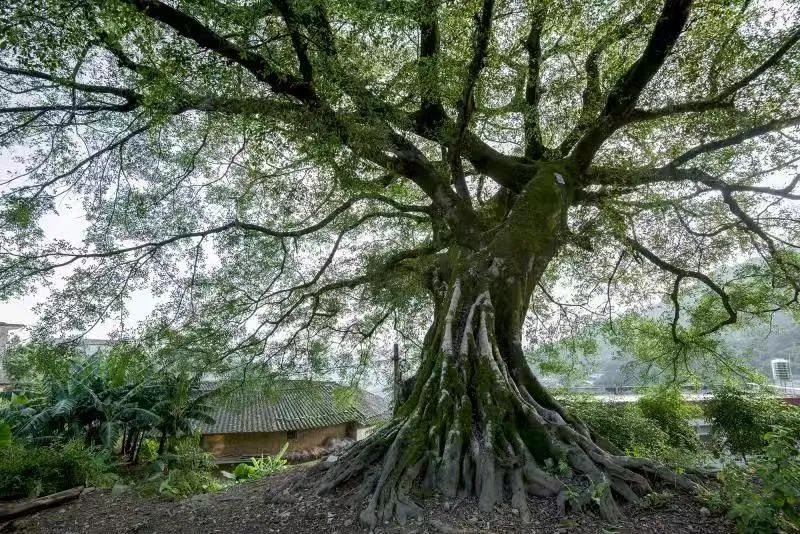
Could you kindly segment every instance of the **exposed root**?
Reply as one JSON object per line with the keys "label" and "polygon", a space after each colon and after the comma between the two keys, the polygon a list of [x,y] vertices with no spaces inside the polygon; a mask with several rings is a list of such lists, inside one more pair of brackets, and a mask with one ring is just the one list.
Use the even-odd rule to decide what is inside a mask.
{"label": "exposed root", "polygon": [[[586,427],[564,412],[547,394],[516,379],[521,374],[511,367],[501,350],[494,331],[494,311],[489,291],[483,291],[462,302],[468,293],[460,283],[456,283],[432,339],[432,345],[422,364],[413,392],[399,412],[399,417],[381,431],[357,444],[325,472],[319,491],[329,491],[356,477],[362,484],[357,500],[367,503],[359,517],[369,527],[393,519],[403,523],[423,513],[417,500],[435,491],[452,500],[460,495],[476,497],[480,510],[488,512],[498,503],[510,502],[525,523],[531,519],[527,496],[555,497],[561,512],[592,505],[604,519],[615,520],[622,516],[618,503],[633,502],[652,491],[650,479],[660,480],[686,490],[694,490],[697,483],[654,462],[619,455],[617,450],[608,451],[592,439]],[[571,473],[561,473],[563,481],[553,474],[560,469]]]}

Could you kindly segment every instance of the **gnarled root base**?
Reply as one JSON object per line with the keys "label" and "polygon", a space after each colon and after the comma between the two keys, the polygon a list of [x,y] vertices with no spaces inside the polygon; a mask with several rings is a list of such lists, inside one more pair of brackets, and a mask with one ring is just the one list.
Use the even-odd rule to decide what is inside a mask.
{"label": "gnarled root base", "polygon": [[[531,455],[521,435],[494,441],[473,433],[462,445],[457,431],[448,431],[448,441],[443,450],[425,449],[411,455],[415,431],[427,431],[430,427],[422,421],[401,420],[394,422],[378,434],[358,444],[329,468],[318,488],[327,493],[355,477],[362,482],[353,502],[360,504],[370,495],[369,502],[360,515],[361,521],[372,527],[384,521],[396,520],[402,524],[422,513],[418,499],[437,491],[449,498],[466,495],[477,496],[480,510],[491,511],[496,503],[508,502],[519,511],[522,522],[530,521],[528,495],[555,498],[561,514],[593,504],[604,519],[612,521],[622,517],[617,502],[634,502],[652,491],[651,479],[689,491],[696,491],[695,481],[651,460],[610,454],[596,445],[592,440],[567,426],[549,428],[559,441],[553,447],[562,454],[540,463]],[[568,481],[562,480],[546,466],[569,467]],[[506,450],[499,449],[501,442]]]}
{"label": "gnarled root base", "polygon": [[[583,424],[567,415],[542,388],[527,386],[507,363],[514,360],[503,356],[493,330],[493,311],[488,293],[481,294],[465,311],[460,347],[457,353],[450,342],[459,299],[457,285],[442,330],[434,339],[442,340],[438,350],[423,361],[414,391],[403,406],[399,417],[373,436],[353,446],[347,454],[329,468],[322,482],[321,491],[328,491],[353,478],[361,480],[360,502],[371,496],[360,517],[368,526],[395,519],[402,523],[422,512],[415,498],[435,491],[450,499],[463,494],[477,497],[481,511],[490,511],[497,503],[509,501],[524,522],[530,519],[527,495],[555,497],[562,512],[594,502],[603,518],[613,521],[621,516],[616,500],[635,501],[652,490],[647,476],[693,491],[695,482],[651,461],[614,454],[597,445]],[[548,466],[571,472],[569,485],[557,477]]]}

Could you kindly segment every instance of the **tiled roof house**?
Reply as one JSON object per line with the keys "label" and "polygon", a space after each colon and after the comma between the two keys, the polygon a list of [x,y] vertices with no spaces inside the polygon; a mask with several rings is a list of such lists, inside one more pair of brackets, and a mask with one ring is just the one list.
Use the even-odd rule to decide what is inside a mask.
{"label": "tiled roof house", "polygon": [[[205,447],[222,463],[255,456],[274,454],[288,441],[288,456],[298,458],[317,455],[348,440],[360,440],[367,436],[379,422],[389,418],[388,405],[383,398],[365,391],[346,388],[332,382],[306,381],[287,381],[265,391],[246,389],[212,399],[208,402],[216,408],[210,415],[216,420],[213,424],[202,424],[199,428]],[[214,385],[204,384],[205,389]]]}

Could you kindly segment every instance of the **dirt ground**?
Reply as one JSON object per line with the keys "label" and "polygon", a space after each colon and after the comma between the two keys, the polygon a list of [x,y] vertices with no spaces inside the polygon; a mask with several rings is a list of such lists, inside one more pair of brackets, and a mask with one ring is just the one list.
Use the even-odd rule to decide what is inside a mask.
{"label": "dirt ground", "polygon": [[[235,485],[220,493],[197,496],[177,502],[141,498],[130,492],[114,495],[108,490],[88,490],[78,500],[0,526],[0,533],[51,533],[66,534],[89,533],[107,534],[124,533],[316,533],[364,533],[370,531],[358,523],[358,510],[352,507],[347,491],[331,496],[318,496],[309,490],[285,489],[305,474],[303,468],[293,470],[255,482]],[[558,517],[554,500],[532,498],[529,503],[533,518],[530,524],[522,524],[515,510],[504,504],[488,514],[479,512],[475,501],[467,499],[448,502],[433,498],[425,502],[425,516],[406,525],[388,524],[375,529],[375,533],[428,533],[451,534],[484,533],[545,533],[549,534],[586,533],[608,534],[615,533],[695,533],[710,534],[735,532],[732,526],[726,519],[708,514],[696,500],[687,495],[676,494],[646,505],[635,505],[625,509],[627,519],[615,524],[605,523],[589,512]]]}

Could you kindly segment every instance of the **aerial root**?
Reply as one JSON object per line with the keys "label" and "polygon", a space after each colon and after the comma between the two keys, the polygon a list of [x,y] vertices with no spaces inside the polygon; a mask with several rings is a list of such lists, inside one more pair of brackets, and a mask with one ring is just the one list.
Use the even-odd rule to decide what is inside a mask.
{"label": "aerial root", "polygon": [[526,524],[531,522],[531,514],[527,502],[527,493],[525,485],[523,481],[523,474],[521,469],[515,469],[510,476],[511,500],[511,506],[519,511],[519,515],[522,522]]}
{"label": "aerial root", "polygon": [[648,459],[623,456],[616,456],[613,460],[624,467],[642,471],[665,483],[669,484],[691,493],[699,491],[700,485],[687,476],[676,472],[668,467]]}
{"label": "aerial root", "polygon": [[[583,424],[560,412],[552,399],[518,382],[510,370],[495,337],[492,307],[488,294],[482,294],[470,305],[461,343],[453,343],[451,338],[457,330],[458,291],[454,291],[445,323],[445,341],[432,353],[429,365],[424,365],[415,387],[397,419],[369,438],[354,445],[344,456],[330,466],[320,482],[320,492],[330,491],[349,480],[359,480],[362,486],[356,495],[356,504],[367,503],[360,515],[361,522],[372,527],[386,520],[396,519],[402,524],[424,511],[415,501],[414,488],[421,486],[426,492],[438,491],[445,499],[474,495],[482,512],[492,511],[497,503],[510,502],[524,523],[532,519],[527,496],[554,497],[561,513],[594,503],[605,520],[617,520],[623,516],[617,502],[635,502],[652,491],[649,479],[657,479],[691,491],[698,487],[694,481],[650,460],[620,456],[617,449],[600,447]],[[582,488],[570,487],[539,465],[546,458],[566,463],[577,477],[586,478]]]}

